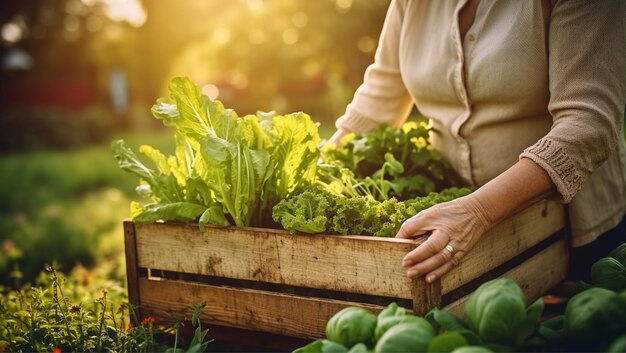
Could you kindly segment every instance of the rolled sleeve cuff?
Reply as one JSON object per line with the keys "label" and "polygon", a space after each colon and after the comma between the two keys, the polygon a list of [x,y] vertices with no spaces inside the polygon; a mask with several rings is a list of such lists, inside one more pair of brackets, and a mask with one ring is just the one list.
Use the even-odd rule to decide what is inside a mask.
{"label": "rolled sleeve cuff", "polygon": [[353,108],[348,107],[345,114],[338,119],[335,124],[337,128],[360,134],[372,132],[378,128],[379,124],[378,122],[372,120],[357,112]]}
{"label": "rolled sleeve cuff", "polygon": [[585,175],[577,168],[574,162],[559,143],[549,138],[543,138],[534,145],[526,149],[520,154],[519,158],[528,158],[544,169],[548,174],[555,185],[561,197],[561,201],[565,203],[569,203],[580,189],[585,179]]}

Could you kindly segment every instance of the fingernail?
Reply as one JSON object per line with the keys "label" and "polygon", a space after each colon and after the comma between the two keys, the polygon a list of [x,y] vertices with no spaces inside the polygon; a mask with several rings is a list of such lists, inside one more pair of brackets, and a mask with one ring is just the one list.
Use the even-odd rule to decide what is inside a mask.
{"label": "fingernail", "polygon": [[432,283],[436,278],[436,276],[431,274],[426,277],[426,282],[428,283]]}
{"label": "fingernail", "polygon": [[411,271],[407,271],[407,276],[410,277],[415,277],[419,275],[419,271],[415,270],[409,270]]}

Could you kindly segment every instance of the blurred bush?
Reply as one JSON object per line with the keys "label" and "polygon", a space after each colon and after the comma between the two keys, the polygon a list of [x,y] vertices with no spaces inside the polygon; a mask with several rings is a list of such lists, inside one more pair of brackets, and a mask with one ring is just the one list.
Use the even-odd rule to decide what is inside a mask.
{"label": "blurred bush", "polygon": [[[66,151],[43,151],[0,156],[0,284],[30,283],[46,264],[58,261],[60,270],[68,271],[78,263],[88,267],[100,264],[104,261],[114,261],[118,272],[109,274],[123,280],[124,274],[122,220],[129,216],[129,204],[131,199],[136,199],[135,187],[139,181],[118,169],[107,140],[89,148]],[[173,153],[173,139],[170,132],[125,134],[124,138],[134,148],[143,143],[151,144],[167,153]]]}
{"label": "blurred bush", "polygon": [[24,151],[47,148],[67,148],[83,146],[101,141],[110,134],[114,124],[109,112],[102,108],[94,106],[78,112],[56,108],[22,109],[11,109],[0,112],[0,151],[6,152],[17,151]]}

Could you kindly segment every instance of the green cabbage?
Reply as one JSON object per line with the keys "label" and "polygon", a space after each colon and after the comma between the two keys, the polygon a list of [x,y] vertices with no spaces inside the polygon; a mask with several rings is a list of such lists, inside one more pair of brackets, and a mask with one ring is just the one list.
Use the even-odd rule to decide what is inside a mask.
{"label": "green cabbage", "polygon": [[385,332],[375,345],[375,353],[413,352],[425,352],[427,349],[430,342],[433,338],[433,334],[432,327],[428,330],[424,325],[411,322],[406,322],[395,325]]}
{"label": "green cabbage", "polygon": [[375,328],[376,328],[377,316],[365,309],[358,307],[347,307],[335,314],[328,322],[326,328],[326,337],[330,340],[341,344],[347,347],[351,347],[358,343],[363,343],[368,344],[372,342]]}
{"label": "green cabbage", "polygon": [[608,289],[618,291],[626,289],[626,267],[616,259],[612,257],[604,257],[593,264],[591,268],[591,280],[594,286]]}
{"label": "green cabbage", "polygon": [[423,330],[429,332],[433,336],[436,334],[431,324],[425,319],[421,317],[413,315],[400,315],[398,316],[390,316],[379,318],[375,331],[374,337],[377,342],[388,330],[396,325],[404,323],[410,323],[423,328]]}
{"label": "green cabbage", "polygon": [[486,343],[491,343],[508,346],[517,347],[531,334],[543,310],[543,301],[538,300],[527,308],[524,294],[518,285],[512,280],[505,278],[500,278],[482,284],[475,292],[470,295],[465,307],[465,320],[471,329]]}
{"label": "green cabbage", "polygon": [[624,333],[626,326],[626,295],[618,294],[608,289],[596,287],[592,287],[572,297],[568,303],[565,312],[565,333],[573,348],[582,350],[591,351],[604,350],[609,343],[619,335]]}

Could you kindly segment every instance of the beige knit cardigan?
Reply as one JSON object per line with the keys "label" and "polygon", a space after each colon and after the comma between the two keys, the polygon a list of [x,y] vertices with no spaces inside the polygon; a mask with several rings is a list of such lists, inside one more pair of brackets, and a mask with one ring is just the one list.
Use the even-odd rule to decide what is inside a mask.
{"label": "beige knit cardigan", "polygon": [[591,242],[600,234],[616,226],[626,213],[626,151],[623,132],[624,109],[626,102],[626,0],[480,0],[474,21],[463,39],[459,34],[458,12],[468,0],[392,0],[384,24],[374,62],[366,71],[365,78],[343,116],[337,120],[336,127],[355,132],[369,132],[381,124],[402,125],[414,105],[430,120],[433,128],[432,143],[468,183],[479,186],[497,176],[521,158],[529,158],[547,171],[568,207],[572,244],[578,246]]}

